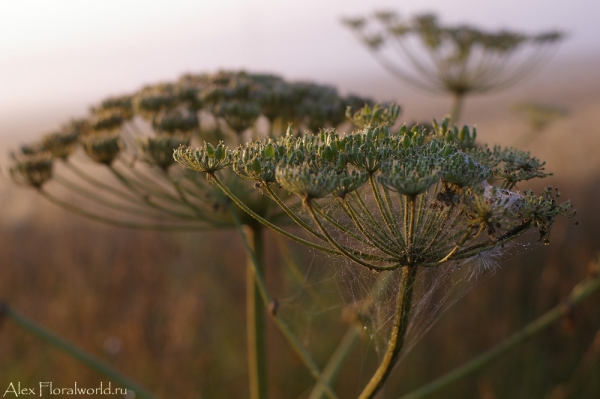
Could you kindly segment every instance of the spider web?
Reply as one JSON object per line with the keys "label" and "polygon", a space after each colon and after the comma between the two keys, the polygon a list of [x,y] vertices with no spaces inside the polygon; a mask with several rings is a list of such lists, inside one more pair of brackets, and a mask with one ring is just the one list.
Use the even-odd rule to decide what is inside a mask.
{"label": "spider web", "polygon": [[[289,278],[287,289],[280,292],[278,313],[293,330],[310,353],[331,353],[342,337],[346,329],[356,326],[362,331],[362,337],[381,359],[385,351],[392,325],[398,290],[400,270],[389,272],[374,272],[347,259],[314,251],[302,251],[304,257],[293,247],[291,256],[295,258],[296,278]],[[448,309],[478,284],[496,273],[503,263],[519,256],[531,247],[542,244],[513,242],[464,260],[448,262],[437,267],[420,267],[415,282],[409,324],[400,360],[414,347]],[[362,353],[363,360],[368,353]],[[286,264],[291,259],[283,259]],[[326,345],[332,346],[324,349]]]}

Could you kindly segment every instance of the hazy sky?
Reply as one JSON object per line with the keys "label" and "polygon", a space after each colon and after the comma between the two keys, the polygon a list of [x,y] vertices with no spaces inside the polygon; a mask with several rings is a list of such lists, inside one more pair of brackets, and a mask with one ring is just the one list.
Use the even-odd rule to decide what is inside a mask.
{"label": "hazy sky", "polygon": [[[577,57],[600,53],[600,1],[594,0],[453,0],[388,1],[312,0],[206,0],[202,1],[102,0],[0,0],[0,120],[11,121],[10,126],[33,121],[38,117],[53,123],[52,114],[59,121],[72,114],[81,114],[87,107],[109,95],[131,92],[146,83],[175,79],[183,73],[213,71],[219,68],[272,72],[291,79],[309,79],[338,85],[364,77],[386,74],[340,23],[340,17],[361,15],[383,9],[393,9],[405,15],[428,11],[437,12],[445,23],[462,22],[491,29],[508,28],[532,33],[550,29],[560,29],[568,32],[569,38],[561,46],[556,58]],[[349,82],[343,89],[353,89]],[[0,135],[11,134],[0,130]]]}

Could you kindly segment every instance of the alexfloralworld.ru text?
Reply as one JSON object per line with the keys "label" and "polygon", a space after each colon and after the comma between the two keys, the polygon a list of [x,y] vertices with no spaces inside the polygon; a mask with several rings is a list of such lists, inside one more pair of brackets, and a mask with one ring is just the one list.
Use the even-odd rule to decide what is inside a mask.
{"label": "alexfloralworld.ru text", "polygon": [[34,387],[22,385],[21,382],[14,383],[12,381],[4,391],[2,397],[13,398],[25,396],[32,397],[57,396],[80,395],[127,395],[127,388],[112,388],[111,383],[105,385],[101,382],[99,386],[95,387],[78,387],[77,382],[75,382],[73,386],[67,387],[55,387],[52,382],[39,382],[38,386]]}

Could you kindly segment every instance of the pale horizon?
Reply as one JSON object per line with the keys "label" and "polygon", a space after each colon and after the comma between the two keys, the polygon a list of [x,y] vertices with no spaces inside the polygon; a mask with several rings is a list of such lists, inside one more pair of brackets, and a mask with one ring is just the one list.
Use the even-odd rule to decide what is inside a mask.
{"label": "pale horizon", "polygon": [[[3,2],[0,7],[0,138],[11,144],[32,139],[72,117],[83,115],[90,106],[106,97],[135,91],[145,84],[174,80],[185,72],[212,72],[222,69],[275,73],[291,80],[308,80],[335,85],[344,93],[354,92],[381,100],[395,100],[405,107],[405,118],[421,118],[432,113],[421,108],[425,105],[438,113],[444,113],[448,99],[424,95],[409,88],[383,70],[340,22],[342,16],[358,16],[384,9],[394,9],[406,16],[429,11],[437,12],[444,23],[468,23],[481,28],[496,29],[504,28],[532,33],[558,29],[568,34],[551,61],[535,78],[504,94],[481,97],[482,101],[505,95],[539,97],[559,102],[582,95],[584,100],[599,95],[600,83],[593,71],[600,66],[600,25],[595,20],[600,13],[600,6],[591,1],[577,0],[568,3],[552,0],[544,2],[542,9],[539,1],[498,1],[482,3],[470,0],[450,3],[439,0],[430,0],[403,4],[404,10],[398,10],[391,1],[368,2],[334,0],[330,2],[261,0],[250,4],[241,0],[213,1],[103,1],[91,0],[86,2],[29,0],[16,2]],[[468,100],[466,118],[480,101]],[[560,92],[546,89],[549,78]]]}

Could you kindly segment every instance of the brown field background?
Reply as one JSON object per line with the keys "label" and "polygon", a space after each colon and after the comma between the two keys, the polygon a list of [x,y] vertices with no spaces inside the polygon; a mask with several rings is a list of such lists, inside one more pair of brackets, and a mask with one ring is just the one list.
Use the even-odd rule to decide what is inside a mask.
{"label": "brown field background", "polygon": [[[114,228],[80,218],[49,204],[32,191],[15,188],[4,182],[0,185],[0,298],[29,317],[100,358],[164,398],[247,398],[244,297],[245,269],[241,241],[235,232],[203,233],[157,233]],[[572,220],[560,219],[551,235],[551,246],[537,245],[501,260],[502,267],[492,276],[476,286],[445,313],[395,369],[382,397],[394,398],[425,383],[480,353],[560,302],[578,281],[583,280],[600,247],[600,85],[597,59],[589,58],[561,64],[544,72],[530,82],[503,94],[467,99],[463,121],[477,124],[481,142],[510,144],[527,131],[527,124],[508,110],[514,101],[537,101],[568,107],[570,115],[554,124],[528,147],[557,174],[535,185],[539,191],[545,184],[560,188],[564,199],[570,198],[578,211],[579,227]],[[600,293],[575,309],[569,319],[557,324],[479,372],[455,384],[433,398],[600,398]],[[285,265],[272,234],[268,232],[269,251],[266,278],[272,295],[284,299],[280,310],[307,344],[318,364],[322,366],[345,330],[340,284],[330,267],[333,260],[313,255],[296,246],[290,247],[313,286],[333,308],[319,313],[310,301],[292,304],[300,288]],[[9,320],[0,320],[0,393],[12,382],[20,381],[24,386],[36,386],[41,381],[52,381],[56,387],[95,386],[107,380],[16,326]],[[271,398],[302,398],[308,395],[313,380],[273,325],[268,325],[270,392]],[[401,118],[412,121],[443,115],[449,105],[446,99],[413,94],[382,73],[380,80],[333,81],[345,91],[355,91],[384,100],[394,98],[407,109]],[[378,358],[365,338],[345,367],[336,388],[342,398],[355,397],[375,366]],[[3,122],[2,154],[41,133],[50,119],[42,114],[36,122],[22,115]],[[306,312],[296,311],[306,305]]]}

